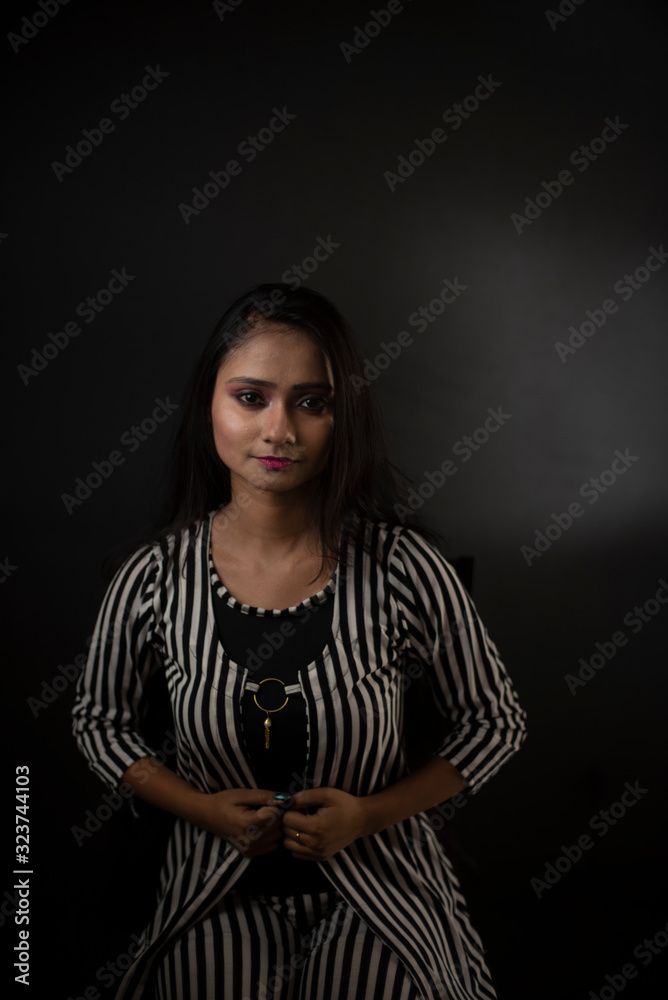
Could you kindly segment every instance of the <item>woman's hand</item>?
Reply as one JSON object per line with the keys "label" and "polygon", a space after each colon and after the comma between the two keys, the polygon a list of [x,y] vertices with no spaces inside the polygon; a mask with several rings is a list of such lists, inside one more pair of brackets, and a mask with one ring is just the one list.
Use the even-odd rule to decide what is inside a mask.
{"label": "woman's hand", "polygon": [[[294,807],[283,814],[284,845],[295,857],[305,860],[327,860],[367,832],[367,813],[364,805],[365,799],[335,788],[325,787],[301,791],[294,795]],[[316,807],[316,813],[306,815],[297,810]]]}
{"label": "woman's hand", "polygon": [[260,789],[227,789],[211,794],[197,789],[155,758],[147,757],[134,762],[126,771],[122,779],[137,795],[155,806],[166,810],[205,830],[215,833],[233,845],[245,856],[253,857],[277,850],[282,834],[281,809],[279,804],[272,805],[273,792]]}
{"label": "woman's hand", "polygon": [[202,802],[203,814],[200,826],[221,836],[248,858],[266,854],[276,850],[283,835],[280,809],[266,804],[274,793],[261,789],[228,789],[205,796],[205,801]]}

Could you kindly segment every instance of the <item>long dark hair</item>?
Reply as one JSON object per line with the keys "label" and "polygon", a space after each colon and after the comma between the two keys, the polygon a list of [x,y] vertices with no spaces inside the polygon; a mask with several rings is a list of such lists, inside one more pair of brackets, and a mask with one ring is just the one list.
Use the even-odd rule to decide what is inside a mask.
{"label": "long dark hair", "polygon": [[349,325],[333,304],[316,291],[278,283],[258,284],[235,301],[215,326],[190,379],[171,463],[171,488],[155,529],[141,541],[157,540],[203,520],[207,513],[231,501],[230,471],[217,454],[209,417],[217,374],[229,353],[253,336],[259,323],[283,324],[304,331],[317,341],[330,365],[333,374],[335,423],[329,460],[313,493],[311,529],[320,541],[323,573],[327,557],[340,554],[338,541],[345,536],[355,536],[362,518],[413,527],[433,544],[443,548],[443,538],[416,518],[399,517],[394,505],[406,507],[408,479],[390,460],[379,406]]}
{"label": "long dark hair", "polygon": [[[348,323],[331,302],[317,292],[277,283],[256,285],[234,302],[215,326],[190,379],[171,463],[171,487],[159,521],[151,533],[133,542],[134,549],[142,542],[156,541],[204,520],[206,514],[231,500],[230,471],[217,454],[209,418],[218,370],[232,350],[252,337],[259,323],[277,323],[300,329],[316,339],[330,365],[334,381],[334,425],[328,462],[313,492],[312,525],[321,544],[321,574],[329,553],[341,556],[346,549],[338,544],[346,535],[368,551],[363,524],[363,518],[413,528],[438,549],[445,549],[445,538],[414,515],[406,515],[411,480],[390,461],[380,409]],[[442,726],[429,697],[425,676],[413,683],[406,701],[405,731],[414,765],[430,756]],[[119,567],[124,555],[116,553],[107,563],[109,573]],[[401,517],[395,508],[401,505]]]}
{"label": "long dark hair", "polygon": [[[166,498],[152,530],[110,554],[103,567],[104,576],[112,575],[132,548],[174,534],[198,522],[231,499],[230,471],[217,454],[210,417],[217,372],[231,352],[253,336],[260,323],[277,323],[302,330],[315,339],[330,364],[334,382],[334,425],[328,462],[313,493],[311,528],[320,541],[322,574],[328,556],[341,556],[340,539],[356,535],[361,519],[368,518],[392,525],[403,524],[417,531],[438,548],[445,548],[445,538],[414,515],[405,516],[410,479],[390,460],[380,409],[348,322],[328,299],[313,290],[276,283],[254,286],[231,305],[216,324],[193,371],[184,400],[181,422],[173,447]],[[356,540],[366,548],[363,535]],[[394,507],[401,506],[401,517]]]}

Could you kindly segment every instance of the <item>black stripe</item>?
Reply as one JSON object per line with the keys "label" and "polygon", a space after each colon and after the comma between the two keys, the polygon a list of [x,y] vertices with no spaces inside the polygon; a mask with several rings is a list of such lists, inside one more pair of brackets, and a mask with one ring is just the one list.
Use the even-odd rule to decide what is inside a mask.
{"label": "black stripe", "polygon": [[[370,549],[365,553],[361,534],[344,541],[336,579],[338,630],[325,651],[302,674],[310,730],[307,777],[358,795],[368,795],[408,774],[401,731],[407,665],[421,659],[443,727],[437,753],[455,763],[475,793],[517,750],[525,738],[525,715],[499,656],[458,576],[444,557],[412,529],[360,520]],[[120,569],[103,599],[88,660],[78,684],[73,729],[93,771],[113,787],[132,761],[153,752],[141,735],[145,684],[164,663],[179,742],[176,771],[202,791],[247,786],[252,772],[244,756],[239,710],[244,672],[222,649],[213,616],[210,538],[212,512],[204,521],[156,545],[139,548]],[[432,970],[443,969],[442,980],[459,1000],[494,998],[481,943],[470,923],[460,888],[436,840],[419,836],[415,817],[372,837],[362,838],[319,867],[332,886],[331,895],[295,900],[298,926],[317,908],[335,907],[336,899],[353,914],[366,938],[357,942],[349,928],[333,936],[314,980],[331,988],[336,963],[350,962],[361,946],[365,966],[375,969],[377,997],[439,996]],[[228,894],[236,875],[248,862],[231,845],[176,821],[161,874],[162,905],[149,931],[147,948],[126,975],[118,997],[139,1000],[154,968],[161,989],[184,989],[191,969],[201,995],[223,995],[224,970],[216,957],[230,951],[222,935],[221,912],[227,913],[244,945],[233,970],[235,998],[244,996],[244,968],[259,969],[268,956],[289,947],[290,932],[278,929],[283,909],[259,912],[242,893]],[[471,984],[467,989],[447,963],[462,962]],[[203,880],[200,867],[214,872]]]}

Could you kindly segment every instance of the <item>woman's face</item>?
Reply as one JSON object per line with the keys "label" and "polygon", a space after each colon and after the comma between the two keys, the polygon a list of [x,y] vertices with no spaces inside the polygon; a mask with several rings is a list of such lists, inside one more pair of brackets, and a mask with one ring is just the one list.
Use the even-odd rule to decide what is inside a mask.
{"label": "woman's face", "polygon": [[[231,352],[219,369],[213,395],[211,413],[214,442],[219,457],[230,470],[233,492],[243,484],[264,491],[281,493],[299,488],[320,474],[326,465],[333,423],[333,377],[322,351],[304,331],[262,320],[250,339]],[[288,464],[268,461],[273,457],[293,460]]]}

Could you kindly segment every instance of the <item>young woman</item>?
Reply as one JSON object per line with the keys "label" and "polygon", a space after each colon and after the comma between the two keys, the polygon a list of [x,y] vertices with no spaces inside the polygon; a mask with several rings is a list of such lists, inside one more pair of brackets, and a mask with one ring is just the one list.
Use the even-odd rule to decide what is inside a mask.
{"label": "young woman", "polygon": [[[93,770],[114,789],[123,781],[140,797],[176,817],[161,875],[158,909],[116,997],[318,1000],[494,998],[494,989],[456,877],[424,811],[460,793],[474,794],[522,744],[525,717],[505,669],[456,574],[424,531],[401,522],[393,506],[403,497],[388,463],[380,419],[350,331],[338,311],[319,294],[278,284],[257,286],[232,305],[215,329],[195,371],[176,447],[173,504],[162,530],[122,564],[102,604],[73,712],[75,735]],[[425,763],[411,770],[404,734],[404,694],[424,677],[443,728]],[[174,769],[145,737],[144,720],[151,714],[151,683],[158,675],[168,687],[176,746]]]}

